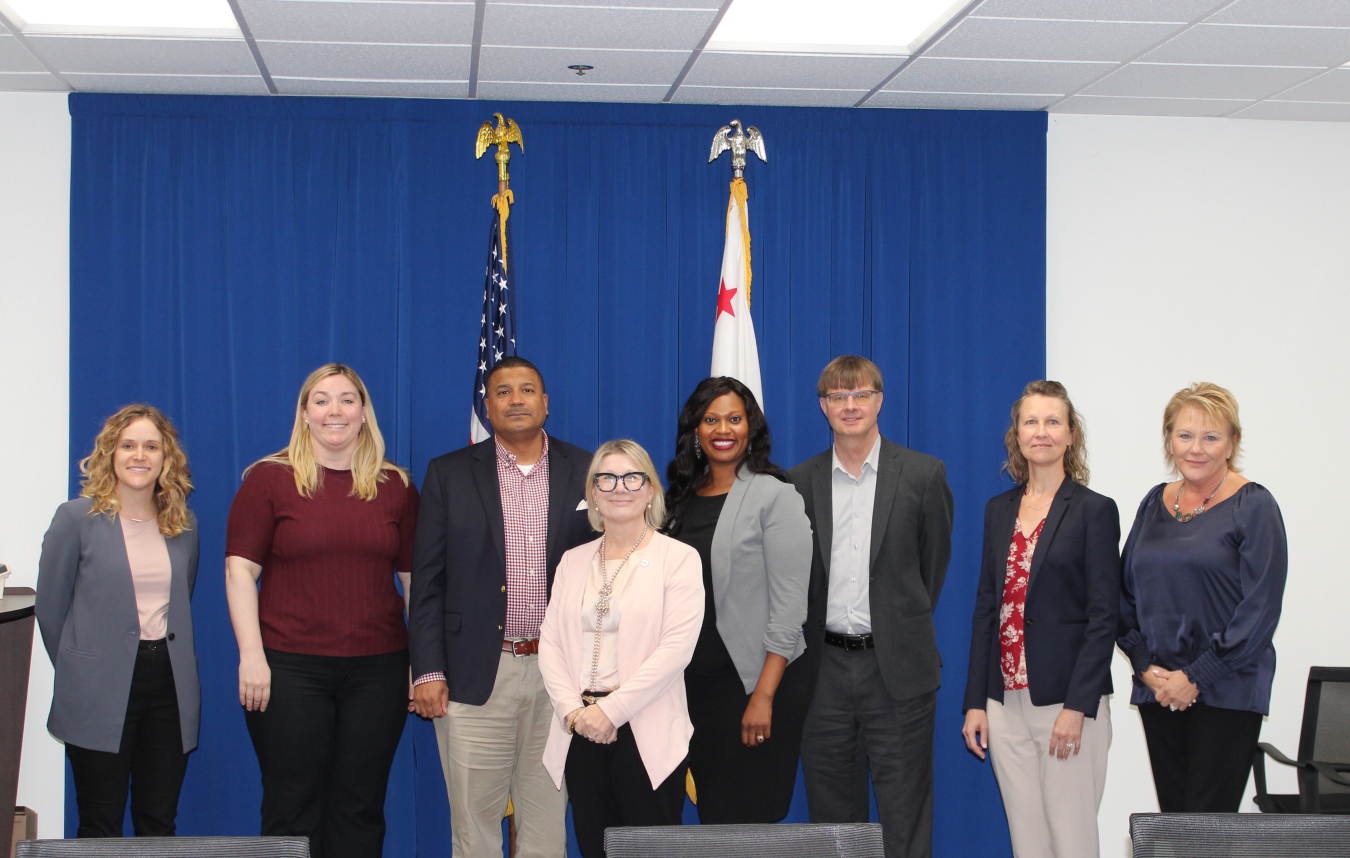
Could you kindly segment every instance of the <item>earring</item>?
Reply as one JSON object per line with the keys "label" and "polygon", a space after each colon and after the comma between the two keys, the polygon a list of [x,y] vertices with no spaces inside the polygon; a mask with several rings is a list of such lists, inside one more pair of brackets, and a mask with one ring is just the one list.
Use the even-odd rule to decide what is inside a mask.
{"label": "earring", "polygon": [[703,452],[699,440],[697,436],[695,436],[694,441],[694,454],[696,458],[703,458]]}
{"label": "earring", "polygon": [[753,447],[752,443],[748,442],[747,443],[747,454],[753,451]]}

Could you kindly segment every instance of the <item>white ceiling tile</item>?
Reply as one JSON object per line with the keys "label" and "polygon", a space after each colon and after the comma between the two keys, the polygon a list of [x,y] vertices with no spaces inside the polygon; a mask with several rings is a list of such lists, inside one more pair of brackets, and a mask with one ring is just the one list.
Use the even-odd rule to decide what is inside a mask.
{"label": "white ceiling tile", "polygon": [[1235,118],[1307,121],[1350,121],[1350,104],[1277,102],[1273,101],[1264,101],[1240,112]]}
{"label": "white ceiling tile", "polygon": [[1109,63],[1062,63],[1031,61],[991,60],[971,60],[919,57],[908,66],[887,86],[887,90],[915,92],[1004,93],[1039,94],[1065,94],[1073,91],[1111,70],[1116,65]]}
{"label": "white ceiling tile", "polygon": [[[546,82],[576,84],[642,84],[671,86],[690,55],[684,51],[632,51],[568,48],[529,48],[484,46],[480,52],[479,81]],[[594,66],[582,77],[566,67],[575,63]]]}
{"label": "white ceiling tile", "polygon": [[189,75],[97,74],[69,73],[64,76],[77,91],[94,92],[205,94],[269,95],[261,76],[193,76]]}
{"label": "white ceiling tile", "polygon": [[669,86],[636,86],[608,85],[590,86],[583,83],[565,84],[506,82],[480,82],[477,92],[477,99],[565,101],[649,103],[662,101]]}
{"label": "white ceiling tile", "polygon": [[1315,26],[1350,27],[1350,4],[1342,0],[1239,0],[1214,16],[1213,22],[1294,26]]}
{"label": "white ceiling tile", "polygon": [[471,52],[468,46],[358,44],[302,42],[259,42],[258,47],[271,74],[299,78],[314,78],[467,81]]}
{"label": "white ceiling tile", "polygon": [[1350,29],[1271,27],[1203,24],[1195,26],[1141,58],[1144,62],[1185,63],[1229,65],[1338,66],[1350,60]]}
{"label": "white ceiling tile", "polygon": [[675,49],[692,50],[704,36],[715,16],[715,11],[699,9],[630,9],[492,4],[485,10],[483,44],[514,46],[620,48],[637,49]]}
{"label": "white ceiling tile", "polygon": [[1086,88],[1083,94],[1146,97],[1220,99],[1232,98],[1254,100],[1266,97],[1312,76],[1316,72],[1299,68],[1172,65],[1133,63]]}
{"label": "white ceiling tile", "polygon": [[986,0],[972,13],[977,16],[999,16],[1033,18],[1112,21],[1191,22],[1199,19],[1227,0]]}
{"label": "white ceiling tile", "polygon": [[865,95],[868,90],[798,89],[766,89],[743,87],[683,86],[676,92],[674,103],[696,104],[833,107],[850,107]]}
{"label": "white ceiling tile", "polygon": [[1278,95],[1274,100],[1336,102],[1350,102],[1350,69],[1335,69]]}
{"label": "white ceiling tile", "polygon": [[1059,95],[1035,95],[968,93],[915,93],[882,91],[866,102],[866,107],[943,109],[1008,110],[1042,110],[1059,99]]}
{"label": "white ceiling tile", "polygon": [[436,98],[466,98],[468,94],[468,81],[405,81],[383,80],[378,81],[292,78],[274,77],[274,82],[280,95],[335,96]]}
{"label": "white ceiling tile", "polygon": [[3,34],[0,38],[0,72],[37,72],[46,73],[45,69],[19,41],[11,35]]}
{"label": "white ceiling tile", "polygon": [[1051,113],[1071,113],[1125,115],[1173,116],[1201,117],[1225,115],[1251,102],[1244,100],[1144,98],[1085,96],[1078,95],[1068,99],[1053,107]]}
{"label": "white ceiling tile", "polygon": [[0,91],[68,91],[66,87],[54,76],[44,71],[40,73],[10,73],[0,72]]}
{"label": "white ceiling tile", "polygon": [[825,90],[832,89],[853,89],[870,90],[897,68],[903,59],[895,57],[748,53],[731,53],[704,51],[686,79],[685,85],[714,86],[734,85],[743,88],[791,88]]}
{"label": "white ceiling tile", "polygon": [[62,73],[121,74],[217,75],[258,75],[257,66],[244,39],[196,39],[29,35],[28,40],[35,50]]}
{"label": "white ceiling tile", "polygon": [[924,56],[1011,59],[1076,60],[1124,62],[1182,28],[1183,24],[1085,21],[1056,21],[998,18],[967,18],[938,43],[926,51]]}
{"label": "white ceiling tile", "polygon": [[471,44],[475,10],[473,2],[321,2],[317,0],[239,0],[253,37],[260,40],[382,42],[437,44]]}

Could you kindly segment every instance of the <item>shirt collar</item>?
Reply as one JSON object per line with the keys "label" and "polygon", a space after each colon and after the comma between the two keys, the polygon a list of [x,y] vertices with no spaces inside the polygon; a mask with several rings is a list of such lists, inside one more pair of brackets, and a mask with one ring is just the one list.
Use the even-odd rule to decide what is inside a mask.
{"label": "shirt collar", "polygon": [[[497,458],[508,465],[515,466],[517,461],[516,455],[510,452],[494,435],[494,441]],[[549,439],[547,433],[541,429],[543,439],[543,443],[540,457],[540,461],[547,457],[549,449]]]}
{"label": "shirt collar", "polygon": [[[878,434],[863,464],[864,471],[869,466],[874,474],[878,471],[879,455],[881,436]],[[837,470],[849,477],[850,479],[854,479],[852,475],[844,468],[839,459],[836,448],[832,445],[831,449],[832,457],[832,471]]]}

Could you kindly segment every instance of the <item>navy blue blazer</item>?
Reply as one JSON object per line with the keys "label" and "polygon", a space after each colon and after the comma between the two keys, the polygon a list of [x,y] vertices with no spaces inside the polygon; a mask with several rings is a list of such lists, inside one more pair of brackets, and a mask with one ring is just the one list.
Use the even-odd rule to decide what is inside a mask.
{"label": "navy blue blazer", "polygon": [[[474,705],[484,705],[492,691],[500,657],[507,608],[504,521],[493,438],[432,459],[422,486],[411,574],[409,614],[409,646],[413,677],[441,671],[446,677],[451,701]],[[556,568],[564,551],[595,539],[585,508],[578,508],[585,496],[584,484],[592,453],[549,436],[549,503],[546,556],[547,585],[550,595]]]}
{"label": "navy blue blazer", "polygon": [[[1059,704],[1094,718],[1102,695],[1113,693],[1110,666],[1114,650],[1121,582],[1119,513],[1114,501],[1066,478],[1053,500],[1033,556],[1025,605],[1024,634],[1029,693],[1034,706]],[[963,710],[986,708],[987,698],[1002,702],[1004,691],[1000,662],[999,625],[1008,555],[1024,487],[1018,486],[991,499],[986,507],[982,564],[973,618],[970,658]]]}

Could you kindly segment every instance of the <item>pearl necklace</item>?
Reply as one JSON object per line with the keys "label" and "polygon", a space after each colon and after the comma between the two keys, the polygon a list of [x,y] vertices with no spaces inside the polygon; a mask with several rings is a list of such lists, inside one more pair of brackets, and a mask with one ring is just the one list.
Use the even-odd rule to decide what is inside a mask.
{"label": "pearl necklace", "polygon": [[1225,483],[1228,474],[1227,471],[1216,488],[1191,514],[1179,514],[1180,500],[1185,487],[1186,481],[1184,477],[1179,486],[1177,496],[1172,508],[1174,518],[1179,522],[1185,523],[1206,511],[1207,504],[1211,501]]}
{"label": "pearl necklace", "polygon": [[609,612],[611,595],[619,574],[645,537],[650,527],[647,523],[639,537],[622,561],[611,579],[607,573],[606,550],[607,537],[602,537],[599,554],[602,577],[602,583],[595,606],[596,620],[590,680],[588,690],[594,690],[598,682],[598,675],[603,621]]}

